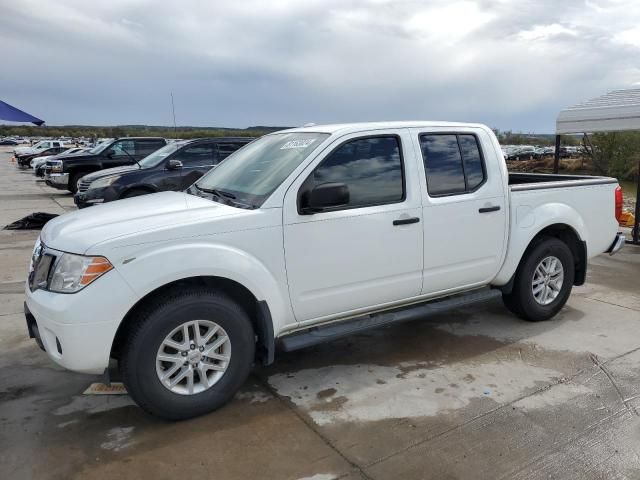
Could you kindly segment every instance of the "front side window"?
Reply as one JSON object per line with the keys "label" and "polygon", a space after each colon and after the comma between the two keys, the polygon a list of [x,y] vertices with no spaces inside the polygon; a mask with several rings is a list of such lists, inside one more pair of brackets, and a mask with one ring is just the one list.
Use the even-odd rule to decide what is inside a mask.
{"label": "front side window", "polygon": [[231,154],[245,145],[247,143],[217,143],[217,154],[216,163],[219,163]]}
{"label": "front side window", "polygon": [[108,152],[114,157],[124,157],[133,156],[135,153],[135,143],[131,140],[125,140],[123,141],[119,141],[113,144]]}
{"label": "front side window", "polygon": [[478,188],[484,181],[486,177],[481,152],[475,135],[469,134],[425,134],[420,136],[420,142],[426,174],[428,192],[430,196],[442,196],[468,193]]}
{"label": "front side window", "polygon": [[352,140],[340,146],[325,158],[315,170],[303,188],[308,189],[326,183],[343,183],[348,187],[350,200],[348,204],[341,208],[352,208],[400,202],[404,200],[404,184],[400,142],[397,136],[379,136]]}
{"label": "front side window", "polygon": [[185,167],[206,166],[210,166],[214,164],[214,146],[211,144],[200,144],[198,145],[188,146],[175,155],[175,159],[181,161]]}
{"label": "front side window", "polygon": [[137,141],[135,147],[138,155],[143,156],[143,157],[148,155],[159,149],[165,145],[165,143],[160,141],[154,140],[150,141],[146,141]]}

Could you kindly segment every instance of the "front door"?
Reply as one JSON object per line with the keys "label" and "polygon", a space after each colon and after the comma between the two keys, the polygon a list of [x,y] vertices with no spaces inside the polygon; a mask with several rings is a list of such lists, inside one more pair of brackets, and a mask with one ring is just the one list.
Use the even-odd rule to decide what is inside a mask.
{"label": "front door", "polygon": [[488,134],[482,129],[467,128],[456,131],[445,130],[440,131],[412,129],[414,145],[421,155],[424,166],[423,187],[424,269],[423,294],[433,294],[485,284],[497,274],[504,255],[505,237],[507,232],[505,171],[501,171],[504,161],[496,156],[496,150]]}
{"label": "front door", "polygon": [[[416,173],[417,167],[408,132],[391,130],[365,137],[354,135],[340,138],[293,183],[285,198],[284,213],[284,241],[287,276],[293,309],[298,322],[349,314],[420,295],[422,270],[422,239],[420,191]],[[343,183],[348,187],[350,196],[348,204],[305,215],[299,209],[299,198],[315,186],[327,183]]]}
{"label": "front door", "polygon": [[180,174],[179,189],[184,190],[191,185],[210,169],[212,168],[215,162],[215,145],[211,143],[202,143],[186,147],[171,158],[182,161],[182,169],[175,171],[175,175]]}

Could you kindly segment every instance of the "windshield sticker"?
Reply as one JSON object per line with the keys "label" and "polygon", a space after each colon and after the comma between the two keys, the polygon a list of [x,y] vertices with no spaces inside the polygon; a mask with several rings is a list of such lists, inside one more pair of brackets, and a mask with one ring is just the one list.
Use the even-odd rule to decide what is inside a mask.
{"label": "windshield sticker", "polygon": [[307,139],[303,140],[294,140],[286,142],[280,149],[283,150],[283,149],[287,149],[306,148],[316,141],[316,139]]}

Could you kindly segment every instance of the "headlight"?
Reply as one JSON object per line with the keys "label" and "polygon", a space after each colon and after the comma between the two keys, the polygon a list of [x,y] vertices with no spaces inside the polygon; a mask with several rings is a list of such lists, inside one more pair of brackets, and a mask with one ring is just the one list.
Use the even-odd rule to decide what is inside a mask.
{"label": "headlight", "polygon": [[118,177],[116,176],[110,176],[106,177],[100,178],[90,183],[89,189],[102,188],[108,187],[109,186],[116,181]]}
{"label": "headlight", "polygon": [[99,256],[86,256],[64,253],[57,261],[49,282],[48,290],[60,293],[75,293],[91,283],[107,272],[113,269],[112,265],[106,258]]}
{"label": "headlight", "polygon": [[63,162],[61,161],[55,161],[57,162],[53,163],[51,171],[54,172],[59,173],[63,171]]}

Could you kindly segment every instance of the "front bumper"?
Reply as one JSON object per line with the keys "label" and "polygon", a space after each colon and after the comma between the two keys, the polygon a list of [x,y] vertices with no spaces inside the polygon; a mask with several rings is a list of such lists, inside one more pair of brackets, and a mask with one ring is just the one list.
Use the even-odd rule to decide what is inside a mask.
{"label": "front bumper", "polygon": [[100,374],[108,367],[112,344],[121,321],[138,298],[117,271],[114,269],[79,292],[72,294],[63,294],[40,290],[31,291],[27,286],[26,290],[25,313],[29,334],[54,362],[67,369],[81,373]]}
{"label": "front bumper", "polygon": [[69,181],[69,173],[45,173],[45,180],[46,184],[52,187],[59,189],[67,189]]}
{"label": "front bumper", "polygon": [[622,248],[625,244],[625,237],[622,233],[618,232],[613,242],[609,248],[609,249],[605,252],[610,254],[608,255],[613,255],[617,252],[622,249]]}

